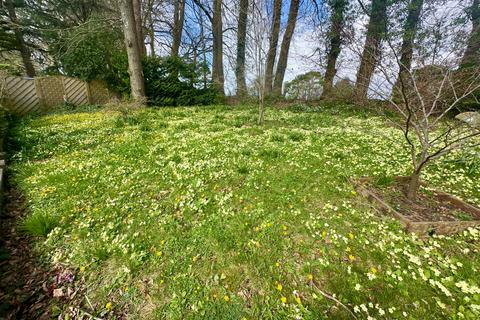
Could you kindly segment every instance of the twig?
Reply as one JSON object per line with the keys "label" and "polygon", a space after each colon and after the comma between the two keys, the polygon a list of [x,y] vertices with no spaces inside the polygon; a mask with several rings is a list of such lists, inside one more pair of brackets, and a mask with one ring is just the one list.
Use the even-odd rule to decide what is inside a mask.
{"label": "twig", "polygon": [[358,319],[354,313],[344,304],[336,298],[328,294],[323,291],[312,281],[311,282],[313,285],[318,291],[321,294],[326,298],[331,300],[335,302],[346,310],[356,319]]}

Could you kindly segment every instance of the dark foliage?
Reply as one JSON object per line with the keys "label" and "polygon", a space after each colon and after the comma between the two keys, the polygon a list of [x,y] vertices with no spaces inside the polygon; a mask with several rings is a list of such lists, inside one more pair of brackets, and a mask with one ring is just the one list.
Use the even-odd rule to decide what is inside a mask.
{"label": "dark foliage", "polygon": [[218,92],[212,85],[200,86],[199,75],[198,69],[195,64],[184,61],[180,58],[176,57],[146,57],[143,62],[143,68],[145,80],[146,94],[150,105],[159,106],[209,105],[217,102]]}

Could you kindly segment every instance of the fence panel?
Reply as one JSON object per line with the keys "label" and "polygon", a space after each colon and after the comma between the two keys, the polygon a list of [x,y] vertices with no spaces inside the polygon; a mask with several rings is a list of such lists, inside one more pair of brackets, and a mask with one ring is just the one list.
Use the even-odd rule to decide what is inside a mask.
{"label": "fence panel", "polygon": [[32,79],[28,79],[17,77],[9,76],[5,78],[5,83],[4,92],[7,97],[8,102],[6,103],[11,107],[13,112],[21,114],[38,111],[40,107],[40,102],[36,90],[34,81]]}
{"label": "fence panel", "polygon": [[69,102],[75,105],[96,104],[107,104],[113,96],[103,81],[93,81],[89,83],[78,79],[60,76],[56,76],[38,77],[34,79],[10,76],[0,74],[0,102],[12,112],[19,114],[25,114],[33,112],[47,111],[53,107]]}
{"label": "fence panel", "polygon": [[70,78],[64,77],[64,85],[65,95],[66,101],[75,105],[84,105],[89,103],[87,87],[89,85],[85,82],[74,78]]}

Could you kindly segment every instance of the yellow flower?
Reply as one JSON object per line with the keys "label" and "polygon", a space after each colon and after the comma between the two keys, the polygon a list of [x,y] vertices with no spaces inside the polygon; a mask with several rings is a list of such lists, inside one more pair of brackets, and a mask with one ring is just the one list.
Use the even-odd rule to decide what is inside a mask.
{"label": "yellow flower", "polygon": [[163,254],[163,252],[161,251],[157,251],[156,254],[156,256],[161,257]]}
{"label": "yellow flower", "polygon": [[347,247],[346,250],[346,252],[351,252],[351,248],[349,247]]}
{"label": "yellow flower", "polygon": [[165,244],[165,240],[161,240],[161,245],[164,245]]}
{"label": "yellow flower", "polygon": [[373,273],[377,273],[378,271],[375,267],[371,267],[372,274]]}
{"label": "yellow flower", "polygon": [[354,234],[350,233],[348,235],[350,239],[354,239]]}
{"label": "yellow flower", "polygon": [[106,309],[111,309],[112,305],[112,303],[108,302],[105,306]]}
{"label": "yellow flower", "polygon": [[313,280],[313,275],[312,274],[308,274],[307,277],[309,280]]}
{"label": "yellow flower", "polygon": [[327,236],[327,232],[325,229],[322,233],[322,236],[325,237]]}
{"label": "yellow flower", "polygon": [[193,257],[192,256],[192,261],[195,262],[198,260],[198,255],[197,255]]}
{"label": "yellow flower", "polygon": [[357,258],[353,255],[349,255],[348,258],[351,262],[355,261],[356,259]]}
{"label": "yellow flower", "polygon": [[295,299],[298,304],[301,304],[301,298],[297,296]]}
{"label": "yellow flower", "polygon": [[282,291],[283,287],[280,283],[279,285],[278,283],[277,288],[278,291]]}
{"label": "yellow flower", "polygon": [[85,266],[81,266],[80,268],[80,272],[84,272],[86,268]]}
{"label": "yellow flower", "polygon": [[276,262],[275,265],[276,267],[280,267],[280,263],[278,262]]}
{"label": "yellow flower", "polygon": [[255,231],[257,232],[261,229],[258,227],[259,226],[255,227]]}
{"label": "yellow flower", "polygon": [[227,295],[226,295],[223,297],[226,302],[230,301],[230,297]]}
{"label": "yellow flower", "polygon": [[281,301],[282,303],[286,303],[287,302],[287,298],[283,296],[282,298],[281,296]]}
{"label": "yellow flower", "polygon": [[283,231],[286,231],[287,230],[287,226],[283,225],[282,228]]}

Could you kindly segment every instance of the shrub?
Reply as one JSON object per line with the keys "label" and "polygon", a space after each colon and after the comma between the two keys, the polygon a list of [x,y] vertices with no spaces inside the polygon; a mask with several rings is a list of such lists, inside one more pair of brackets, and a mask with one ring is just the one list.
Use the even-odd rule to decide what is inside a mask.
{"label": "shrub", "polygon": [[207,105],[217,103],[218,92],[212,85],[200,86],[199,69],[195,64],[184,61],[177,57],[145,57],[143,61],[143,69],[144,73],[146,94],[150,105],[161,106]]}

